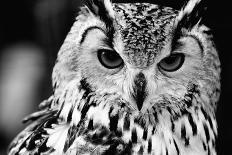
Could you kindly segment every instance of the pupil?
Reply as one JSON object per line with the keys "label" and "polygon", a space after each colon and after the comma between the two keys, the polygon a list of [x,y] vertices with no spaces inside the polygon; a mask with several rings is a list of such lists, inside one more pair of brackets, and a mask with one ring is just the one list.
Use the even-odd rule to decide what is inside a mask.
{"label": "pupil", "polygon": [[117,60],[118,56],[114,53],[104,52],[103,56],[104,54],[106,58],[108,61],[113,61]]}
{"label": "pupil", "polygon": [[171,56],[167,58],[165,62],[168,64],[172,64],[175,63],[175,62],[177,58],[176,56]]}

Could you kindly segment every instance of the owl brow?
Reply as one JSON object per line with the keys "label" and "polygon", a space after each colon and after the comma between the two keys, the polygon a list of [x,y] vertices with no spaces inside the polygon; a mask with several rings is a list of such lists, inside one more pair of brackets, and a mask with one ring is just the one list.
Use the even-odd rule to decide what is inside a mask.
{"label": "owl brow", "polygon": [[80,43],[81,45],[84,41],[86,37],[89,32],[95,29],[97,29],[103,32],[104,33],[106,32],[101,28],[97,26],[93,26],[88,28],[84,31],[84,32],[80,41]]}
{"label": "owl brow", "polygon": [[203,54],[204,48],[202,43],[198,37],[194,35],[189,35],[177,34],[178,37],[175,37],[175,35],[172,41],[171,48],[172,46],[171,50],[172,49],[171,51],[175,51],[177,49],[181,48],[183,45],[183,43],[178,40],[182,37],[190,37],[197,41],[198,44],[201,50],[202,55]]}

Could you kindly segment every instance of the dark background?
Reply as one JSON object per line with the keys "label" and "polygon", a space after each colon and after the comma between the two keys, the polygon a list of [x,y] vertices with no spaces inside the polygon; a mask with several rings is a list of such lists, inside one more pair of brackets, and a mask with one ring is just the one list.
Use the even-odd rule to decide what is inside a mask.
{"label": "dark background", "polygon": [[[5,154],[5,150],[8,144],[15,134],[23,128],[20,122],[21,118],[35,110],[39,102],[48,97],[51,93],[51,82],[50,78],[52,70],[56,57],[58,51],[77,14],[77,9],[81,2],[77,0],[28,0],[1,0],[0,5],[0,91],[0,118],[6,118],[0,121],[0,154]],[[232,51],[230,46],[232,41],[231,36],[232,21],[231,14],[231,8],[228,0],[214,1],[205,0],[208,8],[204,20],[207,26],[211,28],[214,34],[214,38],[218,49],[222,66],[222,89],[221,98],[218,107],[217,116],[219,132],[217,143],[218,154],[222,155],[231,154],[230,147],[232,136],[231,116],[232,112],[231,100],[232,78]],[[34,90],[34,97],[30,99],[30,106],[26,105],[21,105],[20,100],[10,101],[16,104],[11,104],[5,105],[10,98],[14,98],[14,94],[27,93],[28,90]],[[179,0],[153,0],[154,4],[156,1],[160,4],[178,7],[183,3]],[[12,81],[16,81],[20,79],[17,75],[22,76],[20,83],[31,88],[23,90],[23,88],[16,89],[13,82],[13,92],[5,88],[12,87]],[[31,78],[36,84],[30,86],[30,81],[25,78],[27,69],[30,78],[32,73],[36,73],[37,76]],[[20,60],[24,61],[24,65],[18,70],[19,64]],[[9,81],[7,76],[16,78]],[[29,58],[27,53],[34,53]],[[20,114],[20,109],[25,111]],[[17,116],[17,119],[9,121]],[[10,93],[7,98],[6,92]],[[9,85],[5,86],[7,82]],[[15,116],[18,112],[19,115]]]}

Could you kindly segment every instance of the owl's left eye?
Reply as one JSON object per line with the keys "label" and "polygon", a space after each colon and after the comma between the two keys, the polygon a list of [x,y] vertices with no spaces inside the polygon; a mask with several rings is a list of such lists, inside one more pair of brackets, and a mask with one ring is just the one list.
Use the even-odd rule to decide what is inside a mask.
{"label": "owl's left eye", "polygon": [[172,72],[176,71],[183,65],[185,57],[184,54],[180,53],[174,53],[176,54],[172,54],[169,56],[160,61],[158,65],[161,69],[168,72]]}
{"label": "owl's left eye", "polygon": [[105,67],[109,69],[114,69],[119,67],[123,65],[123,61],[119,54],[116,52],[112,50],[111,50],[102,49],[98,51],[98,58],[101,64]]}

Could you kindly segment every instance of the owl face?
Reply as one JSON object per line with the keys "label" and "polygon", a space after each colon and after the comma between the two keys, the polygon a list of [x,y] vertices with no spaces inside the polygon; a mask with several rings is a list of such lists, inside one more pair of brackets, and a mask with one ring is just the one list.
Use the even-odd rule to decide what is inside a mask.
{"label": "owl face", "polygon": [[86,5],[81,11],[58,55],[58,60],[54,70],[53,79],[58,92],[62,91],[70,82],[78,83],[84,79],[97,98],[108,97],[103,101],[105,105],[116,107],[119,106],[126,106],[123,110],[137,118],[144,118],[146,124],[153,124],[158,119],[152,114],[156,113],[167,117],[175,118],[180,116],[185,111],[193,112],[201,107],[206,107],[207,111],[214,113],[216,102],[218,99],[220,86],[219,82],[220,66],[216,50],[209,33],[209,29],[200,22],[200,18],[197,13],[199,1],[193,0],[180,11],[167,7],[162,7],[154,4],[144,3],[114,3],[112,4],[108,1],[94,1]]}

